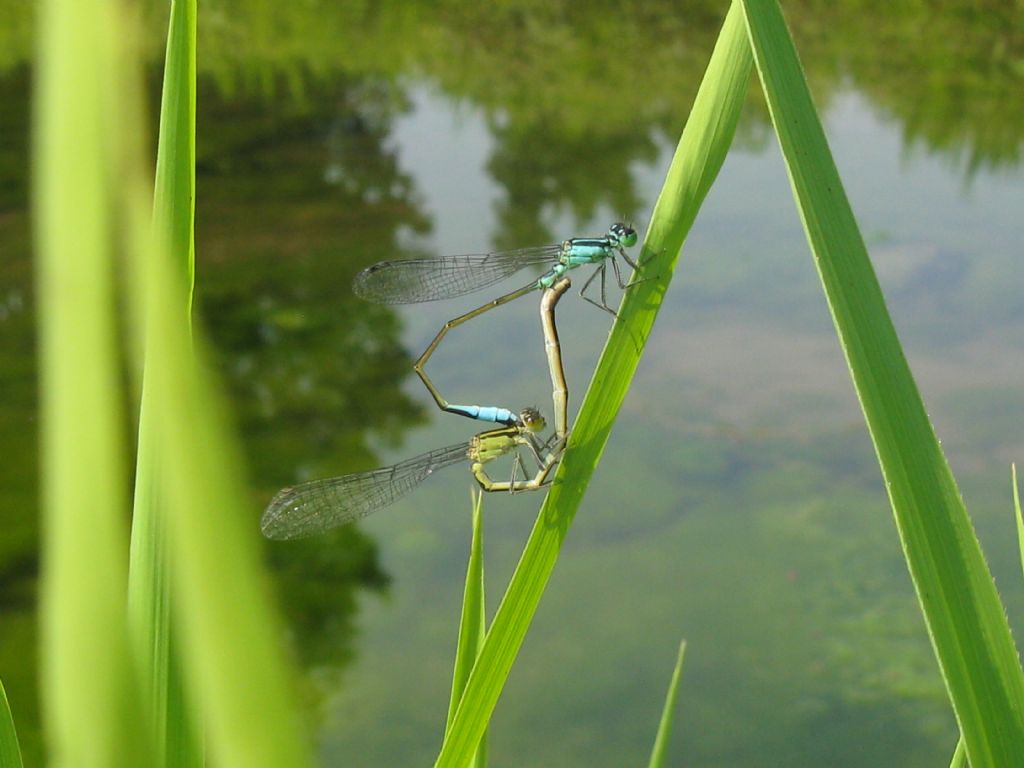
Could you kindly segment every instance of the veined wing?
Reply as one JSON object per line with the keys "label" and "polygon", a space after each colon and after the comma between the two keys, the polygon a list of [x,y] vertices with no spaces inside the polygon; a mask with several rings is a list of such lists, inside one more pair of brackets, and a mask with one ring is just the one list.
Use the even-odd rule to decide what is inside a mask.
{"label": "veined wing", "polygon": [[353,290],[357,295],[367,300],[383,304],[406,304],[450,298],[468,294],[495,284],[528,266],[552,264],[558,261],[562,248],[560,244],[481,254],[380,262],[361,271],[353,281]]}
{"label": "veined wing", "polygon": [[468,442],[433,450],[389,467],[332,478],[313,481],[283,489],[271,501],[261,518],[261,530],[266,537],[272,539],[294,539],[314,535],[356,520],[393,503],[413,489],[435,471],[467,459]]}

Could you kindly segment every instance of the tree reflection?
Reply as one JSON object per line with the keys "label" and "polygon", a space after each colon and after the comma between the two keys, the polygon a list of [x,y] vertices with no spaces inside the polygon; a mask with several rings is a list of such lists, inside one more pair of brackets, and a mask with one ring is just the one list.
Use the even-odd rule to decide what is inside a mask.
{"label": "tree reflection", "polygon": [[[815,71],[826,67],[832,74],[822,86],[828,93],[851,83],[881,109],[900,122],[907,145],[920,144],[931,151],[943,154],[962,167],[968,178],[978,170],[1020,164],[1024,121],[1024,103],[1019,96],[1024,86],[1024,33],[1019,6],[1011,3],[980,3],[956,0],[935,4],[893,4],[880,2],[826,2],[808,0],[786,11],[803,58]],[[820,96],[819,80],[815,82],[816,97]]]}
{"label": "tree reflection", "polygon": [[641,130],[615,135],[595,135],[589,132],[559,141],[552,141],[548,130],[495,129],[498,145],[487,167],[505,193],[497,207],[498,228],[493,238],[498,247],[514,248],[525,243],[543,243],[566,237],[567,233],[551,233],[543,223],[544,215],[551,208],[570,211],[577,221],[591,220],[605,207],[616,220],[632,220],[637,216],[643,203],[630,172],[630,164],[639,161],[653,162],[658,157],[658,149],[649,131]]}
{"label": "tree reflection", "polygon": [[[421,408],[401,391],[402,380],[411,373],[411,360],[399,341],[399,324],[392,310],[358,301],[350,292],[351,278],[364,264],[400,253],[402,232],[427,230],[428,222],[417,206],[412,180],[399,169],[395,152],[386,145],[390,118],[405,105],[397,91],[378,82],[345,80],[308,90],[302,104],[270,112],[256,100],[222,98],[211,88],[201,95],[200,158],[197,208],[198,300],[219,354],[262,504],[277,488],[305,479],[364,469],[379,463],[366,441],[370,433],[394,444],[408,427],[425,421]],[[306,664],[338,663],[350,653],[351,621],[356,586],[384,587],[387,579],[378,566],[376,546],[357,529],[349,528],[325,537],[269,548],[298,652]]]}

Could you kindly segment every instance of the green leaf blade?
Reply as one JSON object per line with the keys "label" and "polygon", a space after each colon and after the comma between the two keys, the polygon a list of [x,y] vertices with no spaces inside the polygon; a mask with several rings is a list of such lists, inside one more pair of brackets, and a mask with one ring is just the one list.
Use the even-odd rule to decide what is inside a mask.
{"label": "green leaf blade", "polygon": [[0,768],[22,768],[23,764],[14,721],[4,687],[0,681]]}
{"label": "green leaf blade", "polygon": [[148,255],[140,273],[148,276],[146,294],[153,302],[151,336],[161,353],[150,358],[146,373],[152,389],[151,423],[155,454],[160,457],[160,490],[174,609],[175,630],[180,633],[180,650],[187,704],[206,734],[210,760],[218,765],[252,768],[293,768],[312,764],[280,647],[283,631],[270,599],[270,589],[261,566],[256,513],[248,506],[237,445],[231,440],[224,405],[205,359],[201,337],[193,342],[181,314],[182,299],[167,254]]}
{"label": "green leaf blade", "polygon": [[1016,465],[1011,465],[1011,481],[1016,523],[1022,571],[1024,569],[1024,515],[1022,513],[1016,469]]}
{"label": "green leaf blade", "polygon": [[[446,736],[451,726],[459,703],[485,637],[486,626],[483,553],[483,520],[482,511],[483,493],[478,491],[474,495],[470,557],[468,562],[451,695],[446,725]],[[486,733],[482,738],[470,766],[474,768],[483,768],[486,764]]]}
{"label": "green leaf blade", "polygon": [[649,764],[649,768],[662,768],[665,763],[665,757],[671,735],[673,717],[677,699],[686,645],[685,639],[680,644],[676,662],[670,683]]}
{"label": "green leaf blade", "polygon": [[121,391],[114,276],[115,163],[106,123],[118,107],[109,85],[117,79],[115,62],[122,29],[109,4],[82,0],[49,0],[40,4],[33,147],[33,211],[40,360],[41,448],[43,563],[40,585],[42,650],[41,693],[51,754],[67,765],[128,766],[148,762],[135,702],[125,614],[127,519]]}
{"label": "green leaf blade", "polygon": [[951,472],[934,433],[901,348],[826,141],[790,37],[775,0],[744,0],[744,9],[754,55],[804,226],[880,463],[907,561],[934,647],[967,747],[970,763],[976,767],[1011,765],[1024,753],[1024,679],[1004,611]]}
{"label": "green leaf blade", "polygon": [[161,103],[154,197],[154,220],[159,231],[165,233],[170,251],[183,270],[183,278],[186,289],[186,316],[190,315],[194,280],[194,225],[196,190],[195,179],[196,151],[196,92],[197,0],[173,0],[171,6]]}
{"label": "green leaf blade", "polygon": [[[133,519],[129,562],[128,611],[152,730],[161,765],[170,768],[198,767],[203,764],[202,751],[186,706],[176,635],[172,623],[172,600],[166,552],[166,536],[160,519],[164,513],[160,483],[159,459],[152,436],[152,391],[144,376],[140,412]],[[196,101],[196,0],[175,0],[171,4],[162,93],[153,204],[153,225],[165,237],[184,285],[181,310],[182,321],[190,328],[194,265],[195,147]],[[155,339],[147,339],[146,347],[152,354],[160,354]]]}
{"label": "green leaf blade", "polygon": [[[166,759],[174,765],[188,765],[208,755],[212,765],[252,768],[297,768],[312,764],[310,745],[303,732],[280,642],[283,632],[262,566],[256,512],[249,504],[239,451],[228,424],[227,409],[208,364],[202,337],[190,327],[192,238],[194,125],[194,2],[176,6],[170,36],[158,181],[154,204],[140,145],[126,162],[121,185],[126,191],[130,235],[130,294],[136,327],[145,327],[145,373],[141,449],[149,466],[144,514],[150,527],[139,553],[154,558],[140,580],[144,600],[161,612],[168,610],[160,601],[173,598],[169,630],[154,620],[152,641],[173,643],[171,650],[160,649],[153,662],[157,680],[177,681],[173,665],[180,664],[182,685],[169,685],[166,694]],[[193,747],[190,726],[203,730],[204,748]]]}
{"label": "green leaf blade", "polygon": [[668,286],[681,246],[700,206],[720,168],[733,137],[749,81],[752,62],[738,6],[732,4],[656,206],[643,250],[651,262],[644,267],[643,277],[653,277],[627,291],[573,429],[565,456],[557,471],[554,484],[541,509],[522,556],[490,628],[436,765],[447,768],[466,765],[483,733],[549,579],[562,544],[604,448]]}

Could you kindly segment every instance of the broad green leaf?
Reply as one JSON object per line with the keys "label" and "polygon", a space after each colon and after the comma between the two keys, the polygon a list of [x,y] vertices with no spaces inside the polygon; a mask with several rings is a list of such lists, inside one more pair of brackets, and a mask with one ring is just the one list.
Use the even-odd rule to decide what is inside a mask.
{"label": "broad green leaf", "polygon": [[114,246],[116,163],[108,128],[110,121],[120,119],[115,58],[125,31],[111,4],[92,0],[45,0],[39,4],[33,155],[33,216],[35,229],[40,367],[43,548],[41,583],[41,693],[50,754],[56,765],[111,767],[150,764],[138,720],[125,614],[127,528],[127,478],[124,461],[121,367],[117,339]]}
{"label": "broad green leaf", "polygon": [[739,9],[734,2],[730,10],[677,149],[651,220],[641,257],[644,261],[641,276],[646,280],[627,291],[570,436],[568,448],[490,629],[436,764],[447,768],[467,764],[483,733],[531,621],[592,474],[597,465],[631,381],[669,283],[684,240],[700,206],[720,168],[733,137],[750,78],[751,58]]}
{"label": "broad green leaf", "polygon": [[786,164],[795,198],[880,464],[909,568],[973,768],[1014,765],[1024,754],[1024,679],[1005,613],[954,479],[933,430],[901,348],[812,101],[797,55],[775,0],[743,0],[744,11],[756,64]]}
{"label": "broad green leaf", "polygon": [[686,645],[685,639],[680,644],[676,662],[664,706],[655,742],[649,764],[649,768],[663,768],[669,740],[671,735],[673,716],[678,695],[678,691]]}

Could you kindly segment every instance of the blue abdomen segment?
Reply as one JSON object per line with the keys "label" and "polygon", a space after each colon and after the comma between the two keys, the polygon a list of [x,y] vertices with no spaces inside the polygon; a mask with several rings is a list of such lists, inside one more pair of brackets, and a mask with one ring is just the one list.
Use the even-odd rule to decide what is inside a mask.
{"label": "blue abdomen segment", "polygon": [[477,420],[496,423],[510,426],[518,423],[518,416],[505,408],[490,406],[468,405],[449,405],[446,410]]}

